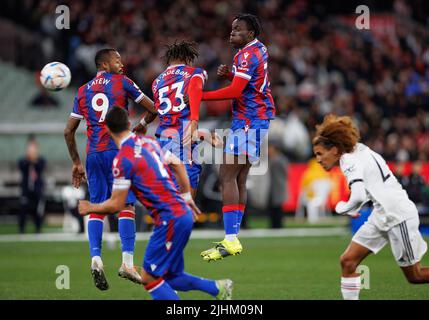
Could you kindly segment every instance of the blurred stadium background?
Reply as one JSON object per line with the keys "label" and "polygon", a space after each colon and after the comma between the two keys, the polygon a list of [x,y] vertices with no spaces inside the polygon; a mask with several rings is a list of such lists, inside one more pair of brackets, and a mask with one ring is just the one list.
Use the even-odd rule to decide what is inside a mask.
{"label": "blurred stadium background", "polygon": [[[344,248],[349,238],[349,227],[356,228],[349,220],[332,214],[332,207],[338,200],[347,198],[348,192],[339,170],[326,174],[312,160],[311,139],[316,125],[327,112],[351,116],[359,125],[363,142],[384,156],[419,208],[424,233],[429,223],[429,133],[429,2],[423,0],[407,1],[402,0],[352,1],[348,2],[292,0],[225,1],[105,0],[84,1],[4,0],[0,12],[0,233],[18,233],[17,218],[21,209],[20,196],[20,175],[16,161],[24,156],[29,135],[35,135],[42,155],[46,160],[45,184],[44,233],[61,231],[78,232],[78,222],[69,214],[78,196],[69,190],[71,165],[63,136],[63,131],[78,87],[93,77],[96,71],[93,60],[96,51],[104,47],[115,47],[121,53],[127,74],[151,98],[151,82],[164,68],[162,60],[164,45],[176,39],[192,39],[199,43],[200,56],[196,64],[206,69],[209,75],[206,91],[226,85],[216,77],[217,66],[222,63],[230,64],[235,51],[227,43],[232,19],[237,12],[250,12],[259,16],[264,32],[259,38],[267,45],[270,54],[269,75],[278,115],[270,126],[270,153],[268,174],[250,177],[248,182],[249,194],[247,229],[272,227],[269,213],[281,207],[284,228],[313,227],[331,228],[331,235],[343,235],[339,247]],[[220,228],[222,220],[217,166],[206,165],[197,201],[205,214],[195,228]],[[39,84],[38,73],[45,64],[52,61],[60,61],[68,65],[72,73],[72,85],[64,91],[54,93],[46,92]],[[230,120],[230,102],[203,103],[201,128],[227,128]],[[55,26],[55,9],[60,3],[70,7],[70,29],[58,30]],[[356,7],[363,4],[370,8],[370,30],[359,30],[355,27]],[[140,206],[139,232],[150,228],[150,220]],[[84,159],[85,126],[81,124],[78,136],[79,151]],[[281,205],[273,205],[272,193],[280,193]],[[141,111],[131,108],[133,122],[139,119]]]}

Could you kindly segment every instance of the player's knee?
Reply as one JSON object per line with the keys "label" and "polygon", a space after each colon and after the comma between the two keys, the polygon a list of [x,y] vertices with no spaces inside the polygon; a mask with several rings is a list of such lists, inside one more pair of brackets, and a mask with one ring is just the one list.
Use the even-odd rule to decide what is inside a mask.
{"label": "player's knee", "polygon": [[350,273],[354,273],[357,267],[357,263],[355,259],[354,259],[349,255],[343,254],[340,258],[340,263],[343,271],[346,271]]}
{"label": "player's knee", "polygon": [[239,188],[246,188],[246,186],[247,176],[239,176],[237,182]]}
{"label": "player's knee", "polygon": [[219,175],[219,180],[221,185],[223,185],[232,182],[236,179],[236,175],[234,175],[227,171],[223,172],[225,173]]}
{"label": "player's knee", "polygon": [[411,284],[420,284],[424,282],[420,274],[413,273],[411,274],[406,274],[407,281]]}

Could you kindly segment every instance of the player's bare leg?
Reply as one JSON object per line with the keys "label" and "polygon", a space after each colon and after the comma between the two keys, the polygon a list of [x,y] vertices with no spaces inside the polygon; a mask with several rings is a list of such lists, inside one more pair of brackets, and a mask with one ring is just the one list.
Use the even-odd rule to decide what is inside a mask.
{"label": "player's bare leg", "polygon": [[357,267],[371,252],[369,249],[357,243],[352,241],[340,258],[340,262],[342,270],[341,286],[341,290],[344,300],[358,300],[361,285],[361,281],[360,274],[356,272]]}
{"label": "player's bare leg", "polygon": [[238,179],[240,172],[247,164],[239,164],[239,157],[229,154],[224,154],[224,162],[220,167],[220,173],[219,171],[223,204],[223,215],[225,231],[225,239],[219,243],[213,248],[206,250],[201,253],[205,261],[214,261],[222,259],[227,256],[240,254],[242,251],[242,247],[237,237],[238,229],[238,217],[240,213],[239,206],[239,201],[240,195],[238,185]]}
{"label": "player's bare leg", "polygon": [[135,283],[141,284],[141,277],[139,273],[136,269],[134,265],[133,258],[135,238],[135,224],[134,220],[135,214],[135,209],[133,205],[127,205],[119,214],[119,224],[122,248],[122,263],[118,271],[118,275],[123,278],[131,281]]}
{"label": "player's bare leg", "polygon": [[242,220],[244,213],[245,208],[247,201],[247,191],[246,184],[248,175],[252,164],[247,160],[246,164],[240,171],[237,179],[237,183],[239,192],[239,204],[241,205],[239,217],[238,218],[237,233],[239,233]]}
{"label": "player's bare leg", "polygon": [[420,262],[417,263],[411,266],[405,267],[401,267],[402,270],[409,283],[416,284],[418,284],[429,283],[429,267],[422,267]]}
{"label": "player's bare leg", "polygon": [[195,200],[197,192],[197,189],[195,189],[191,188],[191,195],[194,200]]}

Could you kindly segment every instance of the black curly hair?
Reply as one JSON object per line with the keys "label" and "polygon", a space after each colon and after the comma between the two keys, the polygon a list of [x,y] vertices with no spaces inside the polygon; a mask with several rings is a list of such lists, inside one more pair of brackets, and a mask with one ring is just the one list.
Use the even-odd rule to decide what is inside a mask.
{"label": "black curly hair", "polygon": [[261,33],[262,29],[261,23],[260,22],[258,18],[254,15],[246,13],[240,13],[234,17],[234,20],[240,20],[245,21],[249,30],[254,31],[254,37],[256,37]]}
{"label": "black curly hair", "polygon": [[199,55],[197,47],[197,43],[193,41],[188,41],[184,40],[179,42],[176,40],[174,43],[166,45],[167,49],[164,58],[167,64],[174,60],[179,60],[183,61],[187,64],[192,63]]}

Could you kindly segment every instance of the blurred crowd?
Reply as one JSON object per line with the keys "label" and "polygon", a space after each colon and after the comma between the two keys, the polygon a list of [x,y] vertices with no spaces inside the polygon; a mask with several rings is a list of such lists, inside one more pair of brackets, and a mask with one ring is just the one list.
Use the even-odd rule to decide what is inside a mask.
{"label": "blurred crowd", "polygon": [[[43,35],[41,51],[45,61],[58,60],[65,61],[72,70],[74,85],[81,85],[95,74],[93,56],[98,49],[108,46],[117,48],[122,56],[128,75],[136,81],[147,94],[151,95],[150,84],[164,67],[162,59],[164,44],[182,38],[193,39],[199,43],[200,57],[196,63],[209,71],[209,81],[205,89],[212,89],[224,85],[216,77],[217,66],[222,63],[231,63],[234,51],[228,44],[231,21],[237,12],[255,12],[262,22],[263,32],[260,38],[268,47],[270,56],[269,67],[271,86],[276,103],[279,125],[273,128],[281,128],[274,133],[283,141],[284,151],[294,160],[305,160],[311,157],[311,147],[295,153],[287,147],[297,145],[283,128],[282,123],[292,118],[298,126],[306,128],[297,139],[308,143],[316,124],[329,112],[352,116],[359,125],[364,142],[391,161],[429,160],[429,72],[429,41],[426,15],[429,6],[423,1],[369,1],[372,30],[358,30],[354,24],[356,6],[328,4],[318,1],[295,0],[291,1],[267,0],[220,1],[166,0],[125,1],[103,0],[86,1],[82,0],[60,1],[70,7],[70,30],[55,29],[55,8],[60,2],[41,0],[23,0],[19,1],[6,1],[4,14],[20,24]],[[230,111],[226,108],[223,115],[228,118]],[[33,65],[35,70],[41,66]]]}

